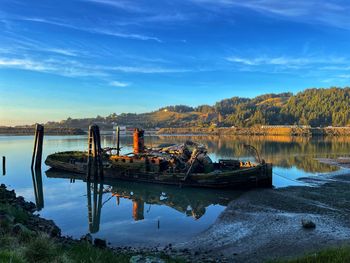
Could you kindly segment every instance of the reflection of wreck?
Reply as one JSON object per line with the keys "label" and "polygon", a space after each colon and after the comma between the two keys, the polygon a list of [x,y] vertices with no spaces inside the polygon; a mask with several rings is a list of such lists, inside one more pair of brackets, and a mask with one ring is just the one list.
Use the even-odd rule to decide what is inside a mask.
{"label": "reflection of wreck", "polygon": [[[89,226],[92,233],[97,232],[100,221],[101,210],[104,203],[102,201],[102,195],[107,192],[111,193],[113,197],[116,197],[116,205],[119,205],[121,198],[132,200],[133,204],[132,209],[132,215],[135,221],[143,220],[152,205],[165,205],[194,218],[198,219],[204,215],[208,206],[213,205],[219,205],[226,206],[230,201],[235,199],[239,196],[241,192],[234,191],[207,189],[198,189],[194,190],[190,188],[183,188],[153,184],[143,184],[135,182],[130,182],[119,180],[108,180],[107,178],[100,182],[87,181],[87,196],[89,216]],[[85,180],[85,176],[77,174],[64,172],[51,169],[45,172],[48,178],[65,178],[69,179],[74,178],[77,180]],[[149,205],[147,209],[144,208]]]}
{"label": "reflection of wreck", "polygon": [[204,215],[208,206],[218,204],[225,206],[233,199],[239,196],[237,192],[205,190],[195,191],[184,188],[164,187],[165,186],[149,185],[145,186],[138,183],[120,182],[118,184],[114,184],[111,189],[112,195],[118,198],[126,198],[133,201],[133,217],[136,221],[144,219],[144,208],[145,204],[152,205],[165,205],[194,218],[198,219]]}

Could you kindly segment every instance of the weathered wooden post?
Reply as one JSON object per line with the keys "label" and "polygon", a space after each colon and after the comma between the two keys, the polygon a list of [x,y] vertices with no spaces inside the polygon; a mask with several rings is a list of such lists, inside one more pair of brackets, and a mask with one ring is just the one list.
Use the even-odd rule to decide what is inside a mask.
{"label": "weathered wooden post", "polygon": [[88,160],[87,179],[90,179],[91,175],[91,169],[93,169],[95,177],[97,175],[102,178],[103,176],[102,154],[102,151],[100,137],[100,131],[98,126],[96,125],[92,125],[89,127],[88,142]]}
{"label": "weathered wooden post", "polygon": [[6,158],[4,155],[2,158],[2,167],[3,175],[6,175]]}
{"label": "weathered wooden post", "polygon": [[119,157],[120,151],[120,128],[121,127],[117,126],[116,131],[117,146],[117,154]]}
{"label": "weathered wooden post", "polygon": [[43,142],[44,132],[44,126],[40,125],[41,124],[36,124],[35,134],[34,145],[33,153],[32,158],[31,167],[33,170],[34,164],[36,169],[40,167],[41,169],[42,157]]}

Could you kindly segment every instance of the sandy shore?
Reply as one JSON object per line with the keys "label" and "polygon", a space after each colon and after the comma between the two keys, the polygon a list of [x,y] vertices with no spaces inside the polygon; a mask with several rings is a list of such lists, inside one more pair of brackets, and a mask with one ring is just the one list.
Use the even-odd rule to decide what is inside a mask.
{"label": "sandy shore", "polygon": [[[315,180],[320,186],[316,187],[290,187],[278,189],[251,191],[244,194],[237,200],[232,201],[211,227],[191,241],[176,245],[180,247],[186,247],[196,251],[211,250],[213,254],[222,254],[232,262],[265,262],[266,260],[288,258],[295,257],[327,247],[350,243],[350,171],[349,174],[332,177],[325,177]],[[316,225],[315,229],[303,229],[301,222],[302,218],[312,220]],[[345,167],[345,162],[339,163],[335,160],[326,160],[330,163]]]}

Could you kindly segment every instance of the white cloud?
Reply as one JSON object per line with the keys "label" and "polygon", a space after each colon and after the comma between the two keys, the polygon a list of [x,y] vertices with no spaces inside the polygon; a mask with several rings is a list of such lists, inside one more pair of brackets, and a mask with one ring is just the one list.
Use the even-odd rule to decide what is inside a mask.
{"label": "white cloud", "polygon": [[123,38],[133,39],[140,40],[152,40],[158,42],[162,42],[159,38],[150,36],[137,34],[127,33],[123,33],[119,32],[111,31],[104,29],[90,29],[89,32],[92,32],[105,35],[113,36]]}
{"label": "white cloud", "polygon": [[109,83],[111,86],[118,87],[126,87],[130,85],[129,83],[117,81],[113,81]]}
{"label": "white cloud", "polygon": [[112,30],[111,30],[104,28],[94,28],[69,24],[65,22],[50,20],[42,18],[32,17],[21,17],[20,20],[29,21],[40,23],[50,24],[53,25],[68,28],[75,30],[83,31],[88,32],[94,34],[98,34],[105,35],[122,38],[141,40],[146,41],[150,40],[158,42],[162,42],[159,38],[152,36],[142,35],[144,34],[138,34],[126,32],[119,32]]}
{"label": "white cloud", "polygon": [[179,69],[174,68],[170,68],[152,67],[143,67],[123,66],[114,66],[116,67],[112,67],[111,69],[116,71],[128,73],[144,73],[148,74],[149,73],[181,73],[188,72],[193,71],[188,69],[184,69],[178,68]]}
{"label": "white cloud", "polygon": [[45,73],[49,73],[69,77],[76,77],[99,76],[106,76],[107,74],[100,71],[97,67],[93,66],[84,65],[80,63],[73,60],[59,60],[49,59],[43,60],[24,58],[25,59],[11,58],[0,58],[0,68],[9,68],[34,71]]}
{"label": "white cloud", "polygon": [[77,52],[72,50],[67,49],[53,48],[46,48],[48,49],[43,48],[40,50],[50,52],[62,55],[69,56],[75,56],[73,57],[77,56]]}
{"label": "white cloud", "polygon": [[121,9],[129,11],[137,11],[139,12],[143,10],[134,4],[136,1],[129,2],[131,1],[113,0],[81,0],[87,2],[88,2],[105,5],[110,6]]}
{"label": "white cloud", "polygon": [[[273,15],[300,22],[328,25],[345,29],[350,29],[350,20],[349,16],[350,6],[349,2],[345,1],[341,2],[334,0],[327,1],[313,0],[298,0],[292,1],[270,0],[243,0],[245,1],[237,0],[189,0],[207,8],[215,10],[221,10],[217,7],[228,9],[226,8],[233,8],[238,7],[245,8],[267,15]],[[316,9],[318,13],[314,13]]]}
{"label": "white cloud", "polygon": [[300,58],[280,56],[281,57],[272,57],[264,56],[251,58],[247,58],[236,56],[230,56],[225,59],[230,62],[237,63],[249,66],[271,65],[291,67],[296,66],[305,66],[315,64],[325,64],[329,65],[332,64],[336,65],[349,63],[350,61],[343,57],[328,57],[324,58],[316,57],[300,57]]}
{"label": "white cloud", "polygon": [[350,79],[350,74],[341,74],[336,77],[338,77],[344,79]]}

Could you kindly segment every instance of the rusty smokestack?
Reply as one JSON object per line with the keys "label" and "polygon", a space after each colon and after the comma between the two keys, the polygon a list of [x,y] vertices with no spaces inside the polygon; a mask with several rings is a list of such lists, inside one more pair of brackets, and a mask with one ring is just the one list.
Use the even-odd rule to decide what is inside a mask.
{"label": "rusty smokestack", "polygon": [[133,135],[133,146],[134,154],[136,154],[143,153],[145,148],[144,143],[144,130],[136,128],[135,129]]}

